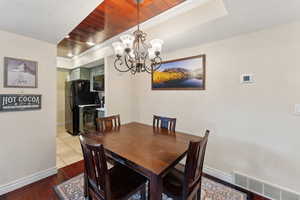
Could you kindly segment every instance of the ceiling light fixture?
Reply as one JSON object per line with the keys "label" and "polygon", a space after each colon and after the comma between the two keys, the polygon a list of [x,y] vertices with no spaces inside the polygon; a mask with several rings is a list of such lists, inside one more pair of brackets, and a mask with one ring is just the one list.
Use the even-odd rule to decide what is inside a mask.
{"label": "ceiling light fixture", "polygon": [[64,37],[67,39],[71,37],[68,35]]}
{"label": "ceiling light fixture", "polygon": [[137,22],[138,20],[137,30],[132,34],[134,35],[128,34],[120,36],[121,42],[114,42],[112,45],[114,49],[116,57],[114,64],[117,71],[122,72],[130,72],[134,74],[142,72],[146,72],[151,73],[159,68],[162,64],[162,60],[160,56],[162,48],[163,41],[159,39],[154,39],[150,41],[150,44],[146,44],[146,40],[147,34],[140,30],[140,3],[144,0],[136,0],[137,6]]}
{"label": "ceiling light fixture", "polygon": [[69,57],[73,57],[73,54],[72,53],[68,53],[67,56]]}

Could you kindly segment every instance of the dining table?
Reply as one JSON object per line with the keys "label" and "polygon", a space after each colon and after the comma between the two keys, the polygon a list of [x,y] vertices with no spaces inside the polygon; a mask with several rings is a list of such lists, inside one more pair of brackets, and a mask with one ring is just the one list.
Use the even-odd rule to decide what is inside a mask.
{"label": "dining table", "polygon": [[189,141],[198,141],[202,139],[202,137],[179,132],[174,132],[161,128],[156,128],[152,126],[140,123],[132,122],[113,129],[108,132],[97,132],[89,135],[89,139],[93,142],[103,144],[107,156],[111,159],[130,168],[144,176],[149,180],[148,194],[148,199],[153,200],[162,200],[163,184],[162,182],[165,174],[182,160],[186,154],[189,146]]}

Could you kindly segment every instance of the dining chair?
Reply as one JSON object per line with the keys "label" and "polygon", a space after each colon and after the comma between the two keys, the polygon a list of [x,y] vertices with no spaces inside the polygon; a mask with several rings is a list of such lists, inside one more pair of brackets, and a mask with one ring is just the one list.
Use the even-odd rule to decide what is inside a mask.
{"label": "dining chair", "polygon": [[157,128],[161,128],[168,129],[170,131],[175,132],[176,122],[176,118],[163,117],[161,116],[154,115],[153,118],[153,127]]}
{"label": "dining chair", "polygon": [[102,144],[91,143],[87,137],[80,135],[80,141],[83,153],[84,161],[84,198],[90,200],[94,199],[101,200],[120,200],[127,199],[139,191],[141,192],[141,200],[146,200],[146,183],[147,179],[143,176],[128,168],[120,164],[116,165],[110,169],[108,169],[106,160],[106,156],[104,152],[104,148]]}
{"label": "dining chair", "polygon": [[118,114],[119,115],[115,115],[107,117],[97,118],[97,127],[98,131],[103,132],[111,131],[114,128],[119,128],[121,125],[120,119],[120,115]]}
{"label": "dining chair", "polygon": [[191,141],[189,145],[185,167],[183,172],[175,168],[174,168],[164,177],[163,182],[163,191],[167,196],[172,198],[176,200],[189,200],[193,199],[197,196],[197,200],[201,200],[201,184],[204,160],[207,142],[208,140],[209,132],[207,129],[205,135],[202,140],[198,141]]}

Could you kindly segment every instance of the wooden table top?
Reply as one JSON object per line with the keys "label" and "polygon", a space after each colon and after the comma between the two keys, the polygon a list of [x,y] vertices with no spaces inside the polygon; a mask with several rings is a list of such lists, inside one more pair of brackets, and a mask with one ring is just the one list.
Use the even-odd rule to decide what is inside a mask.
{"label": "wooden table top", "polygon": [[103,144],[105,149],[143,168],[148,171],[157,175],[161,175],[166,170],[185,155],[188,149],[189,141],[201,140],[201,137],[191,135],[177,132],[175,134],[163,129],[155,129],[151,126],[135,122],[120,126],[120,128],[104,134],[93,134],[89,137],[95,142]]}

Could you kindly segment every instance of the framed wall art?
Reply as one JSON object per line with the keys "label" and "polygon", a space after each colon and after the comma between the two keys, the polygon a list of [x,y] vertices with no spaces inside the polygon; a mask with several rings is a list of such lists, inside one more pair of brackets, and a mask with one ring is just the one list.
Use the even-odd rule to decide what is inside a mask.
{"label": "framed wall art", "polygon": [[200,55],[198,56],[189,57],[173,60],[163,62],[159,69],[155,70],[152,74],[152,90],[205,90],[206,62],[206,55]]}
{"label": "framed wall art", "polygon": [[34,61],[32,61],[21,59],[6,57],[4,59],[4,87],[9,88],[37,88],[37,81],[38,63]]}

